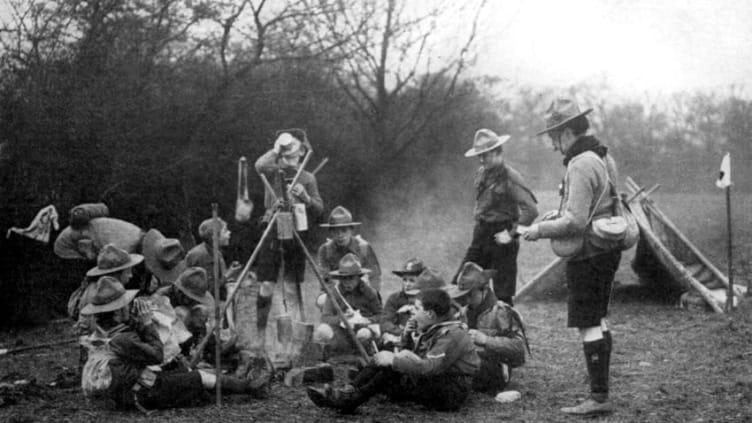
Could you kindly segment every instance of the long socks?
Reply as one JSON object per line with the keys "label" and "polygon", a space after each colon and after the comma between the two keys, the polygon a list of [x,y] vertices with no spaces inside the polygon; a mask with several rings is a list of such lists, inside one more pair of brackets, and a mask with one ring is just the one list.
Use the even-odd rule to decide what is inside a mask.
{"label": "long socks", "polygon": [[[608,399],[609,384],[610,342],[605,338],[583,343],[583,347],[591,386],[591,395],[593,399],[599,402],[604,402]],[[608,337],[610,340],[610,332]]]}

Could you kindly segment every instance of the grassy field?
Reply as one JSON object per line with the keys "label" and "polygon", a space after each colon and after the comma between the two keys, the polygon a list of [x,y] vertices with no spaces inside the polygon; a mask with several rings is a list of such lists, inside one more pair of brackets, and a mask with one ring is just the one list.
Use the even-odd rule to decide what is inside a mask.
{"label": "grassy field", "polygon": [[[497,404],[492,398],[474,393],[465,408],[457,413],[434,413],[412,404],[393,405],[381,399],[373,399],[354,416],[344,416],[312,406],[302,390],[275,385],[270,400],[253,402],[235,397],[220,409],[209,406],[160,412],[148,418],[136,412],[128,413],[103,411],[85,402],[75,385],[76,349],[65,347],[0,358],[0,383],[24,378],[37,380],[21,397],[3,396],[18,403],[11,405],[0,404],[0,422],[70,421],[165,422],[298,421],[302,422],[331,421],[401,422],[408,421],[464,422],[487,421],[544,422],[576,421],[561,414],[559,408],[580,401],[587,393],[586,374],[578,334],[565,328],[566,308],[563,301],[518,304],[527,324],[533,353],[524,367],[515,371],[512,388],[522,392],[522,399],[512,404]],[[625,253],[617,278],[620,288],[616,290],[610,314],[615,346],[611,374],[612,398],[618,409],[613,415],[594,420],[608,422],[752,422],[752,306],[749,301],[741,305],[731,317],[687,311],[654,297],[650,289],[638,284],[629,266],[632,252]],[[432,198],[407,207],[387,219],[365,223],[363,232],[377,250],[385,276],[384,294],[398,288],[398,282],[389,273],[409,257],[418,256],[450,278],[471,238],[470,207],[441,207],[448,199]],[[655,194],[656,202],[719,268],[726,270],[724,203],[721,193],[710,195]],[[750,218],[741,214],[752,206],[752,196],[735,198],[735,262],[737,282],[746,283],[748,276],[743,266],[749,262],[748,246],[752,243]],[[519,258],[521,285],[553,258],[547,242],[523,243]],[[20,339],[29,344],[58,338],[68,330],[68,323],[60,322],[26,332],[0,334],[0,345],[11,345]],[[556,195],[545,193],[540,198],[542,211],[556,207]],[[310,296],[318,290],[311,283],[305,289]],[[56,388],[46,386],[58,377]],[[434,212],[425,215],[425,208]]]}

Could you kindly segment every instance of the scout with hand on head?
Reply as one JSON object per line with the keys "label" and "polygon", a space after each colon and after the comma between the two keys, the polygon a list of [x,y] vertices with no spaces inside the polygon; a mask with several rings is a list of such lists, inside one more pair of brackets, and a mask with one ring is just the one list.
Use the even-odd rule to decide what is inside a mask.
{"label": "scout with hand on head", "polygon": [[[259,348],[266,349],[265,343],[267,327],[274,332],[277,326],[276,321],[269,322],[269,316],[281,316],[289,313],[292,320],[300,320],[301,300],[299,296],[305,277],[306,255],[297,239],[280,239],[276,224],[270,231],[269,239],[258,254],[257,278],[260,283],[257,305],[258,315],[257,325],[262,344]],[[302,170],[294,186],[288,187],[293,181],[310,147],[302,130],[287,130],[279,132],[272,148],[256,160],[255,170],[269,181],[273,193],[265,186],[264,204],[266,209],[262,222],[268,223],[274,214],[283,206],[304,208],[307,222],[316,222],[321,216],[324,206],[320,195],[316,178],[310,171]],[[285,346],[275,344],[276,359],[286,362],[294,358],[289,356],[292,351],[285,351]],[[305,245],[310,245],[311,237],[310,231],[298,229],[297,233]],[[285,273],[281,275],[284,304],[280,295],[274,295],[276,285],[283,267]],[[285,198],[288,188],[292,198]],[[292,204],[283,204],[285,199]],[[275,335],[270,339],[278,339]]]}
{"label": "scout with hand on head", "polygon": [[497,300],[491,291],[492,278],[496,275],[496,270],[485,270],[473,262],[468,262],[463,265],[456,285],[450,285],[447,290],[450,296],[464,307],[462,319],[467,325],[481,362],[480,369],[473,381],[473,388],[478,391],[496,394],[504,389],[511,379],[511,368],[521,366],[525,361],[525,349],[527,341],[522,320],[518,312],[505,302]]}

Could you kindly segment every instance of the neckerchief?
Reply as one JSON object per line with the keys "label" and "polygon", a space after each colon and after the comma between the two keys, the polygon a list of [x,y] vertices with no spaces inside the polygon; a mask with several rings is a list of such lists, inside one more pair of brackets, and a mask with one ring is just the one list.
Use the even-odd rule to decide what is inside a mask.
{"label": "neckerchief", "polygon": [[487,188],[495,183],[500,182],[505,180],[507,176],[507,171],[506,166],[502,163],[500,165],[488,168],[482,168],[479,172],[476,184],[477,193],[479,194],[486,190]]}
{"label": "neckerchief", "polygon": [[585,135],[578,138],[566,153],[563,162],[564,166],[567,166],[571,159],[580,154],[587,151],[592,151],[602,158],[606,157],[607,151],[607,147],[601,144],[599,140],[593,136]]}

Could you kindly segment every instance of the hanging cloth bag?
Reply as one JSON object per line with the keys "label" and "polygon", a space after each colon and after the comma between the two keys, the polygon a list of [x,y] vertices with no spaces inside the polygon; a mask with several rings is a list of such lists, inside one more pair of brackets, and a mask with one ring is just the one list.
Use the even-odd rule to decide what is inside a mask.
{"label": "hanging cloth bag", "polygon": [[245,157],[240,157],[238,164],[238,175],[237,196],[235,212],[235,220],[241,223],[246,222],[250,219],[253,208],[253,204],[249,197],[248,190],[248,182],[247,178],[248,166],[247,161]]}

